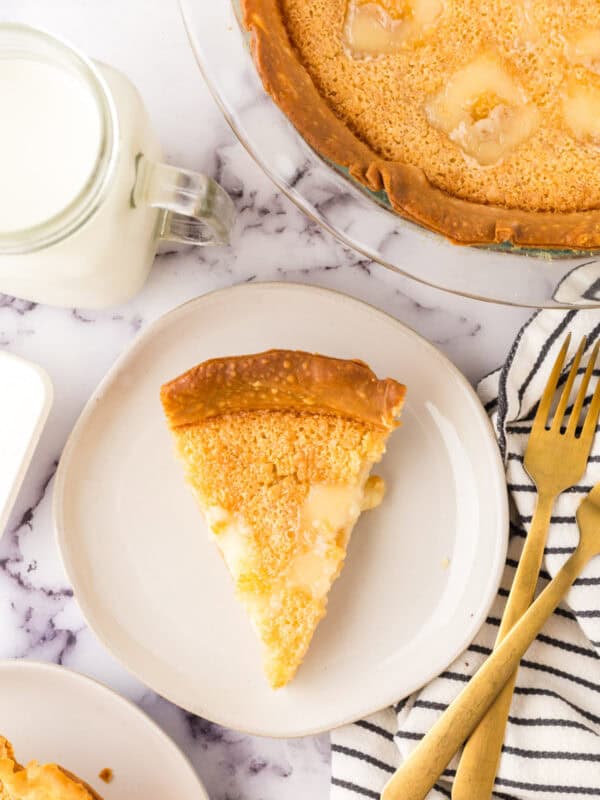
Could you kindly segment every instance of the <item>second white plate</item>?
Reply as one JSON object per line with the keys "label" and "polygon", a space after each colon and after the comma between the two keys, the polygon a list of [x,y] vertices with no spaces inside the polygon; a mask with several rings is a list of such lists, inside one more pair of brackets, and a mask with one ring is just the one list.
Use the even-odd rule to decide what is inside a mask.
{"label": "second white plate", "polygon": [[[145,331],[112,369],[84,410],[64,451],[55,484],[55,522],[65,566],[86,619],[111,652],[149,686],[190,711],[235,729],[271,736],[296,736],[332,728],[372,712],[414,691],[445,668],[473,638],[493,599],[503,567],[507,535],[507,503],[503,468],[487,417],[468,382],[444,356],[410,329],[366,304],[327,290],[291,284],[260,284],[240,286],[203,296],[167,314]],[[262,674],[260,649],[184,479],[159,405],[160,384],[206,358],[273,348],[301,349],[366,360],[380,377],[392,376],[408,384],[408,396],[402,428],[393,435],[379,471],[387,481],[388,493],[380,509],[364,514],[354,533],[345,569],[331,592],[329,611],[295,680],[284,690],[272,692]]]}
{"label": "second white plate", "polygon": [[[41,762],[54,762],[73,772],[88,783],[106,800],[209,800],[189,761],[163,731],[138,708],[106,687],[85,676],[54,664],[17,660],[0,662],[0,733],[12,742],[17,758],[24,764],[34,758]],[[115,777],[109,785],[99,779],[99,771],[109,768]]]}

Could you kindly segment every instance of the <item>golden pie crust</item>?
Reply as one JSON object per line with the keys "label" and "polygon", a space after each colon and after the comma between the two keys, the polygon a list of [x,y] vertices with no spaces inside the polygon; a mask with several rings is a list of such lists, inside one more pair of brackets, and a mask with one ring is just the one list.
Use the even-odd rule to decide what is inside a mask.
{"label": "golden pie crust", "polygon": [[249,411],[280,410],[335,414],[390,430],[397,426],[397,418],[404,399],[405,387],[392,379],[379,380],[366,364],[357,360],[338,359],[306,352],[274,349],[263,353],[214,359],[204,362],[164,385],[161,390],[161,401],[172,429],[201,422],[222,415]]}
{"label": "golden pie crust", "polygon": [[26,767],[19,764],[15,757],[11,743],[0,735],[0,800],[102,800],[99,794],[86,783],[72,773],[56,764],[40,764],[36,761],[31,761]]}
{"label": "golden pie crust", "polygon": [[[549,209],[539,210],[546,201],[536,198],[533,207],[516,206],[497,197],[491,202],[475,201],[436,184],[435,177],[429,178],[424,168],[385,156],[356,133],[331,102],[318,87],[291,36],[285,16],[288,0],[241,0],[244,22],[251,35],[252,52],[265,88],[311,146],[328,159],[347,168],[353,177],[373,191],[385,190],[394,209],[404,217],[439,233],[459,244],[506,244],[554,249],[590,250],[600,246],[600,200],[596,204],[591,178],[587,202],[581,201],[572,208],[552,208],[552,198],[548,199]],[[575,121],[564,126],[565,156],[556,161],[556,171],[579,148],[590,154],[590,174],[597,175],[599,170],[593,170],[594,154],[600,141],[579,141],[576,136],[582,136],[577,115],[585,112],[587,101],[600,101],[600,84],[596,69],[600,61],[587,56],[597,45],[594,32],[564,42],[565,60],[572,62],[573,74],[548,88],[565,96],[564,105]],[[319,9],[328,5],[321,0],[305,0],[303,8]],[[578,194],[587,194],[585,176],[575,182]],[[385,8],[403,5],[392,0],[379,0]],[[291,4],[297,13],[305,13],[299,1]],[[481,54],[473,51],[465,60],[477,59]],[[490,52],[495,52],[496,43],[489,41]],[[456,149],[459,163],[465,154]],[[445,0],[445,8],[453,7],[451,0]],[[561,6],[569,7],[568,0],[560,0]],[[338,6],[342,0],[331,0],[332,5]],[[502,192],[489,192],[490,198]],[[535,117],[528,122],[535,128]],[[526,6],[537,0],[526,0]],[[571,25],[569,15],[563,17]]]}

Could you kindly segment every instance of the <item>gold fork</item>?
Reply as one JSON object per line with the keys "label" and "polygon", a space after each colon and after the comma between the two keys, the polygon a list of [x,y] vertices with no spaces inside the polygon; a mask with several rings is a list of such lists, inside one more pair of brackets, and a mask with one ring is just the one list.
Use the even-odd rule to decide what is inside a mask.
{"label": "gold fork", "polygon": [[[525,453],[524,466],[538,490],[536,507],[499,629],[495,647],[499,644],[530,605],[536,588],[553,507],[559,495],[579,481],[584,474],[594,436],[600,408],[599,390],[597,385],[579,437],[578,425],[587,390],[597,359],[599,344],[594,347],[569,417],[565,419],[568,403],[586,345],[585,336],[580,342],[554,414],[550,422],[550,413],[570,342],[570,334],[565,340],[554,365],[538,407]],[[452,789],[452,800],[485,800],[491,796],[499,761],[516,678],[516,672],[508,682],[492,707],[481,722],[465,746]]]}
{"label": "gold fork", "polygon": [[433,786],[454,754],[488,709],[503,686],[517,667],[520,660],[547,620],[591,558],[600,555],[600,482],[581,503],[576,514],[581,537],[574,552],[536,600],[515,625],[411,754],[409,758],[392,777],[382,792],[381,800],[422,800]]}

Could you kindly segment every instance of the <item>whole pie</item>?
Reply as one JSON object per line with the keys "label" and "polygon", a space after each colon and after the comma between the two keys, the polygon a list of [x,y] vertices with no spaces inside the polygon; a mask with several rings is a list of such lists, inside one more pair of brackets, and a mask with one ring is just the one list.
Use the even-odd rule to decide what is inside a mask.
{"label": "whole pie", "polygon": [[275,689],[290,681],[304,657],[319,620],[325,615],[328,593],[343,564],[350,535],[361,511],[379,504],[384,492],[383,479],[369,475],[372,465],[382,457],[388,436],[395,429],[406,389],[393,379],[379,380],[364,363],[296,351],[275,350],[253,355],[221,358],[202,363],[162,387],[161,400],[190,484],[233,579],[237,592],[264,647],[266,675]]}
{"label": "whole pie", "polygon": [[553,248],[592,249],[600,246],[600,8],[597,0],[339,0],[242,0],[245,24],[252,34],[252,50],[265,87],[304,137],[323,156],[348,169],[353,177],[374,191],[385,190],[395,211],[459,243],[502,243]]}

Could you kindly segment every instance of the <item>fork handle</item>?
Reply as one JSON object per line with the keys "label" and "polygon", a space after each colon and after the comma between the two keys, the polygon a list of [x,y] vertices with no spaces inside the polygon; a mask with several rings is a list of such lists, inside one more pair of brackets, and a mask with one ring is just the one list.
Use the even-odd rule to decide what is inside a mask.
{"label": "fork handle", "polygon": [[[452,788],[452,800],[486,800],[491,797],[499,762],[516,679],[516,670],[494,703],[466,743]],[[498,632],[495,647],[500,643],[531,604],[539,576],[551,515],[555,500],[553,495],[539,494],[530,528],[516,572]]]}
{"label": "fork handle", "polygon": [[587,549],[580,545],[522,618],[518,622],[426,735],[417,745],[407,760],[388,781],[381,795],[381,800],[423,800],[434,785],[455,753],[483,716],[517,666],[521,658],[592,555]]}

